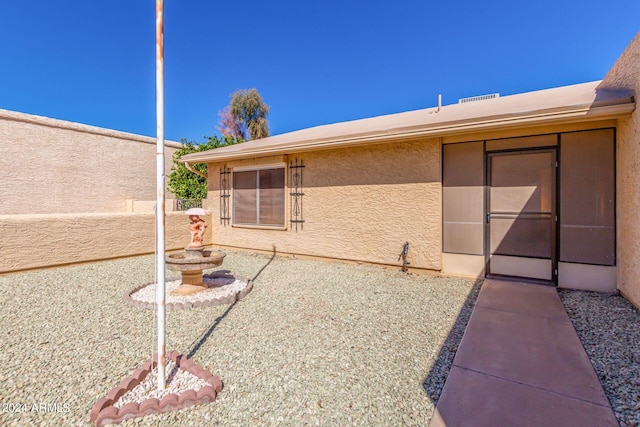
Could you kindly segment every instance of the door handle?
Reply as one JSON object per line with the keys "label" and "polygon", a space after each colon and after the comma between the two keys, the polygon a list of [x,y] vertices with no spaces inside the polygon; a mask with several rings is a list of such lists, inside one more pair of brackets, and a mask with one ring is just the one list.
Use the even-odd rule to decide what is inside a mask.
{"label": "door handle", "polygon": [[486,220],[487,224],[490,223],[490,219],[491,215],[490,212],[487,212],[486,216]]}

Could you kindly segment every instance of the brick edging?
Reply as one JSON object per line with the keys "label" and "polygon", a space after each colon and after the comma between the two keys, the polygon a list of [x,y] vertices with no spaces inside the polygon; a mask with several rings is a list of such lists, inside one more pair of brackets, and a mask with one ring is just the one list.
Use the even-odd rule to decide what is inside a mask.
{"label": "brick edging", "polygon": [[190,406],[213,402],[216,400],[217,394],[221,392],[223,385],[219,377],[214,375],[175,350],[167,355],[168,359],[174,361],[179,368],[190,373],[210,384],[197,391],[188,389],[179,395],[174,393],[168,394],[161,399],[153,398],[146,399],[142,403],[132,402],[125,404],[120,409],[112,405],[123,395],[132,390],[145,379],[157,364],[157,354],[132,373],[130,377],[125,378],[118,386],[110,390],[106,396],[96,401],[90,412],[90,422],[99,427],[111,424],[116,424],[128,419],[142,417],[146,415],[162,413],[185,408]]}

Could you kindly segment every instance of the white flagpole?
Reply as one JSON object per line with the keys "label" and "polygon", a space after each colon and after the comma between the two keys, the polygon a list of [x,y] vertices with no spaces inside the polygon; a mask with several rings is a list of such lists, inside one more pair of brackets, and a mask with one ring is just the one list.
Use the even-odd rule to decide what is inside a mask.
{"label": "white flagpole", "polygon": [[157,149],[156,153],[157,169],[156,231],[157,239],[156,245],[157,289],[157,301],[158,345],[157,349],[158,359],[158,390],[164,390],[166,386],[165,335],[165,297],[166,293],[165,272],[165,176],[164,153],[164,37],[163,0],[156,0],[156,100],[157,122]]}

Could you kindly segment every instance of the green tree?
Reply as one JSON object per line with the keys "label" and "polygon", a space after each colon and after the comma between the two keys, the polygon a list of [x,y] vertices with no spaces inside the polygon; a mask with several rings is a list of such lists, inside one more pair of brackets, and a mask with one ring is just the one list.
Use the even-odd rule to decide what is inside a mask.
{"label": "green tree", "polygon": [[[192,153],[204,151],[241,142],[232,137],[222,137],[215,136],[211,137],[204,137],[208,140],[203,143],[198,143],[184,139],[181,140],[183,147],[176,151],[173,156],[173,165],[169,176],[168,187],[171,192],[179,199],[204,199],[207,195],[207,186],[206,179],[189,171],[183,163],[179,162],[182,156]],[[206,174],[207,172],[207,167],[205,163],[191,164],[192,168]]]}
{"label": "green tree", "polygon": [[239,90],[233,93],[230,98],[230,104],[220,114],[220,125],[219,129],[224,136],[243,140],[264,138],[269,136],[268,122],[266,117],[269,113],[269,106],[264,102],[256,88],[244,90]]}

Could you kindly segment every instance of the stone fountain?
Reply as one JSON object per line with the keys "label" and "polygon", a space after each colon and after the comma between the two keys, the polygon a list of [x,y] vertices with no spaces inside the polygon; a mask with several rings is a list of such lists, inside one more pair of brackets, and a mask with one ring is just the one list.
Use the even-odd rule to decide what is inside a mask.
{"label": "stone fountain", "polygon": [[221,251],[204,250],[203,239],[207,226],[201,216],[207,215],[207,211],[201,208],[191,208],[184,213],[189,216],[190,222],[189,228],[191,235],[191,242],[184,252],[169,254],[165,257],[166,265],[169,270],[181,272],[182,280],[180,286],[172,292],[173,295],[184,296],[193,294],[203,290],[208,289],[208,285],[204,282],[203,274],[203,270],[213,268],[221,265],[226,254]]}

